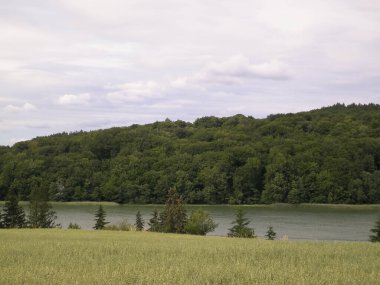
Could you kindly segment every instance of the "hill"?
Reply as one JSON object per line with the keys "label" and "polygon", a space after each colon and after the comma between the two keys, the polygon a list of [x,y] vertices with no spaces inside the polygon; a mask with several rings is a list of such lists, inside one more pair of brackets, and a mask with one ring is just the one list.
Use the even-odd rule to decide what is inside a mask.
{"label": "hill", "polygon": [[271,115],[264,119],[258,119],[241,115],[226,118],[208,117],[199,118],[194,123],[167,120],[163,122],[88,132],[62,133],[18,143],[11,147],[0,147],[0,199],[4,199],[8,190],[17,191],[21,199],[27,199],[33,189],[41,189],[48,192],[51,200],[60,201],[100,200],[124,203],[164,203],[168,188],[175,185],[187,203],[223,204],[228,203],[270,203],[274,202],[297,203],[380,203],[380,105],[337,105],[302,113]]}

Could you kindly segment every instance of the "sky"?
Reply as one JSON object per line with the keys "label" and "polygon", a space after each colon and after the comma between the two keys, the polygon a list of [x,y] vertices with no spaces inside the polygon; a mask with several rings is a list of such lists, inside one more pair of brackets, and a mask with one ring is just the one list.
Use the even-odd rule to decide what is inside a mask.
{"label": "sky", "polygon": [[270,114],[305,111],[339,103],[380,103],[380,1],[372,0],[197,0],[188,1],[177,0],[0,0],[0,145],[11,145],[15,142],[60,132],[103,129],[116,126],[150,123],[167,119],[191,121],[204,116],[229,116],[240,113],[262,119]]}

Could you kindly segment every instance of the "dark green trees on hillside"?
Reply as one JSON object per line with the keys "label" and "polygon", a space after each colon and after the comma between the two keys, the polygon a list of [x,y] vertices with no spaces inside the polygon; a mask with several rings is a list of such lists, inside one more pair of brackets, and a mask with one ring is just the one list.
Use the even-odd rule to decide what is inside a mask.
{"label": "dark green trees on hillside", "polygon": [[114,201],[120,203],[165,203],[167,190],[174,185],[185,203],[196,204],[245,204],[282,202],[287,203],[342,203],[355,204],[380,203],[380,106],[372,104],[364,105],[349,105],[337,104],[330,107],[294,114],[277,114],[261,119],[240,115],[225,118],[209,117],[199,118],[193,123],[167,120],[163,122],[88,132],[64,133],[18,143],[11,147],[0,147],[0,199],[4,200],[10,190],[16,188],[20,200],[28,200],[35,188],[42,189],[51,201]]}

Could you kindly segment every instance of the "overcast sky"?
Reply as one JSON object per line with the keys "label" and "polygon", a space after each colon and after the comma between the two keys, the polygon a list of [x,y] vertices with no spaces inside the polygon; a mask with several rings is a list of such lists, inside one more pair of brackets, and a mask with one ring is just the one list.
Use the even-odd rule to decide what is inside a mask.
{"label": "overcast sky", "polygon": [[380,103],[380,1],[374,0],[198,0],[187,1],[175,0],[12,0],[0,0],[0,145],[7,145],[22,140],[63,131],[89,130],[157,121],[166,119],[191,121],[202,116],[229,116],[239,113],[261,118],[273,113],[297,112],[339,103]]}

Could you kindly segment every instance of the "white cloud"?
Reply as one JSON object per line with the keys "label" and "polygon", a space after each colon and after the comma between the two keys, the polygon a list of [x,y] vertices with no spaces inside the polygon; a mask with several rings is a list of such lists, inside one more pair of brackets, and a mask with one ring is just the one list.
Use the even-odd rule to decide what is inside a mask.
{"label": "white cloud", "polygon": [[205,84],[235,84],[242,83],[247,80],[258,79],[285,80],[290,78],[290,74],[289,67],[283,63],[277,60],[266,62],[259,64],[252,64],[248,58],[244,56],[238,55],[239,56],[234,56],[226,60],[219,63],[214,63],[210,64],[201,71],[196,73],[191,76],[178,78],[172,81],[171,86],[179,88],[187,87],[194,85],[199,87]]}
{"label": "white cloud", "polygon": [[4,107],[4,110],[8,112],[24,112],[33,111],[37,109],[34,105],[29,103],[26,103],[20,106],[18,106],[11,104],[10,104]]}
{"label": "white cloud", "polygon": [[88,104],[90,99],[91,99],[91,95],[88,93],[83,93],[81,94],[76,94],[78,95],[70,94],[66,94],[60,97],[59,96],[58,103],[60,105],[79,105]]}
{"label": "white cloud", "polygon": [[111,86],[106,87],[109,89],[112,89],[113,91],[107,93],[106,96],[107,99],[112,102],[141,102],[149,98],[160,98],[164,89],[160,84],[154,81],[139,81],[135,82],[131,82],[123,84]]}

